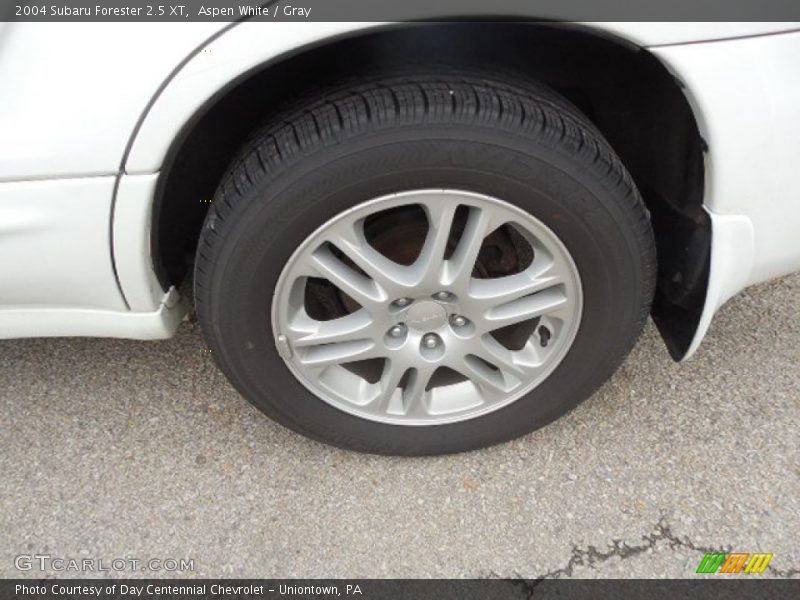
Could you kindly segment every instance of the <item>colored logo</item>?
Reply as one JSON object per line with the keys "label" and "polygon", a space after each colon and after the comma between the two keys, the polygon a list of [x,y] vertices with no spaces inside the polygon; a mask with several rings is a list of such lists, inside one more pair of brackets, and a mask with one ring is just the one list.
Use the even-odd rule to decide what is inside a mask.
{"label": "colored logo", "polygon": [[708,574],[759,574],[764,572],[769,564],[773,556],[773,553],[735,553],[714,552],[705,554],[696,571],[697,573]]}

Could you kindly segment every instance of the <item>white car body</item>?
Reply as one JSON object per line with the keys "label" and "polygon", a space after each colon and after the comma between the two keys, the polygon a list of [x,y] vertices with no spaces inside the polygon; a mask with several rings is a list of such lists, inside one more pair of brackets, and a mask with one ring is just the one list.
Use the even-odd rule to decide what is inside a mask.
{"label": "white car body", "polygon": [[[155,274],[149,241],[155,187],[171,143],[205,102],[252,68],[306,46],[379,25],[367,23],[94,23],[0,23],[0,338],[39,336],[104,336],[149,339],[171,337],[187,310],[174,289],[164,291]],[[747,286],[800,269],[800,188],[797,175],[800,161],[800,23],[619,23],[584,23],[582,26],[647,49],[681,82],[707,147],[703,204],[712,222],[711,258],[705,305],[686,357],[698,347],[718,307]]]}

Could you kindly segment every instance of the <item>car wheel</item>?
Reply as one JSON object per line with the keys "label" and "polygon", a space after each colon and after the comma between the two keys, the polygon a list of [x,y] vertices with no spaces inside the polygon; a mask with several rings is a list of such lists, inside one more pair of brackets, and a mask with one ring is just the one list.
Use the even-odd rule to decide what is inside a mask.
{"label": "car wheel", "polygon": [[273,419],[307,436],[349,449],[386,454],[421,455],[465,451],[508,440],[543,426],[585,399],[616,370],[641,332],[652,299],[656,263],[653,237],[646,210],[631,178],[604,138],[582,114],[548,88],[495,76],[443,73],[422,76],[383,76],[342,87],[319,90],[253,136],[218,189],[203,229],[196,258],[195,293],[198,316],[215,360],[242,395]]}

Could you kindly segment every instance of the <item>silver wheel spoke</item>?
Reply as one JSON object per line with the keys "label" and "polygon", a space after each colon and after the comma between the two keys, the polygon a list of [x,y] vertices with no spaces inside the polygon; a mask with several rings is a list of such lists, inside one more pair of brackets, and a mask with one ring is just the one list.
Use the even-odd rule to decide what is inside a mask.
{"label": "silver wheel spoke", "polygon": [[529,373],[529,366],[519,363],[515,359],[515,353],[504,346],[491,335],[485,334],[479,340],[479,344],[475,355],[499,369],[501,371],[512,375],[520,379],[526,377]]}
{"label": "silver wheel spoke", "polygon": [[316,230],[294,253],[280,275],[272,304],[272,323],[278,349],[289,370],[315,395],[344,412],[373,421],[411,426],[443,424],[475,418],[513,402],[540,384],[564,358],[575,337],[583,308],[580,278],[570,255],[552,231],[535,218],[496,198],[455,190],[422,190],[384,196],[350,208]]}
{"label": "silver wheel spoke", "polygon": [[[397,395],[398,389],[402,400],[402,391],[399,387],[399,384],[408,369],[407,365],[395,359],[390,358],[385,363],[379,384],[379,391],[377,396],[372,402],[374,410],[380,414],[384,414],[388,412],[393,408],[392,401]],[[396,412],[402,412],[402,405],[400,410]]]}
{"label": "silver wheel spoke", "polygon": [[366,310],[362,309],[349,315],[328,321],[316,321],[304,314],[295,319],[290,328],[290,337],[292,344],[296,347],[303,347],[367,339],[372,339],[377,332],[373,320]]}
{"label": "silver wheel spoke", "polygon": [[466,356],[461,362],[461,367],[457,370],[471,380],[478,388],[483,402],[488,403],[494,402],[505,397],[509,387],[503,373],[492,369],[490,365],[474,358],[474,356]]}
{"label": "silver wheel spoke", "polygon": [[426,364],[414,369],[409,376],[403,392],[403,400],[405,412],[405,416],[412,418],[424,418],[428,416],[429,412],[429,408],[427,405],[427,396],[426,387],[432,374],[432,370]]}
{"label": "silver wheel spoke", "polygon": [[318,368],[381,357],[382,352],[372,340],[355,340],[351,341],[309,347],[302,351],[300,362],[307,367]]}
{"label": "silver wheel spoke", "polygon": [[385,291],[372,280],[357,272],[344,263],[327,247],[323,247],[316,250],[311,256],[309,262],[310,268],[314,270],[317,275],[326,279],[363,306],[378,304],[386,300],[388,296]]}
{"label": "silver wheel spoke", "polygon": [[429,230],[426,239],[419,256],[412,267],[417,275],[417,281],[419,285],[440,286],[443,273],[444,258],[454,218],[458,205],[454,203],[443,201],[426,203],[425,208],[428,219]]}
{"label": "silver wheel spoke", "polygon": [[330,242],[335,246],[356,265],[382,290],[387,294],[398,296],[403,294],[402,288],[409,286],[407,273],[408,269],[390,260],[369,245],[363,233],[363,222],[358,222],[352,226],[345,228],[341,231],[333,233],[330,237]]}
{"label": "silver wheel spoke", "polygon": [[550,288],[538,293],[520,298],[493,308],[486,312],[483,317],[487,330],[491,331],[530,320],[561,309],[569,303],[565,294],[559,288]]}
{"label": "silver wheel spoke", "polygon": [[493,229],[494,220],[492,211],[486,209],[470,208],[464,230],[450,259],[446,262],[444,280],[445,285],[463,293],[469,288],[469,282],[480,250],[484,239]]}
{"label": "silver wheel spoke", "polygon": [[530,269],[510,276],[493,279],[472,279],[469,288],[469,300],[479,311],[505,304],[512,301],[544,290],[560,283],[564,280],[550,268],[535,270]]}

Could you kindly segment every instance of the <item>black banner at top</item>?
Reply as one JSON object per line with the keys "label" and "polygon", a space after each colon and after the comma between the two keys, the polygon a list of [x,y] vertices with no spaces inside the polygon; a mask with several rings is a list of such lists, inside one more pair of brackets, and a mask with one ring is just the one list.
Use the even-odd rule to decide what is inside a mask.
{"label": "black banner at top", "polygon": [[170,22],[209,21],[230,22],[242,20],[274,21],[355,21],[370,22],[436,20],[504,20],[509,19],[559,21],[795,21],[800,29],[800,1],[796,0],[397,0],[117,0],[110,2],[99,0],[44,0],[38,1],[0,0],[0,21],[39,22],[43,21]]}

